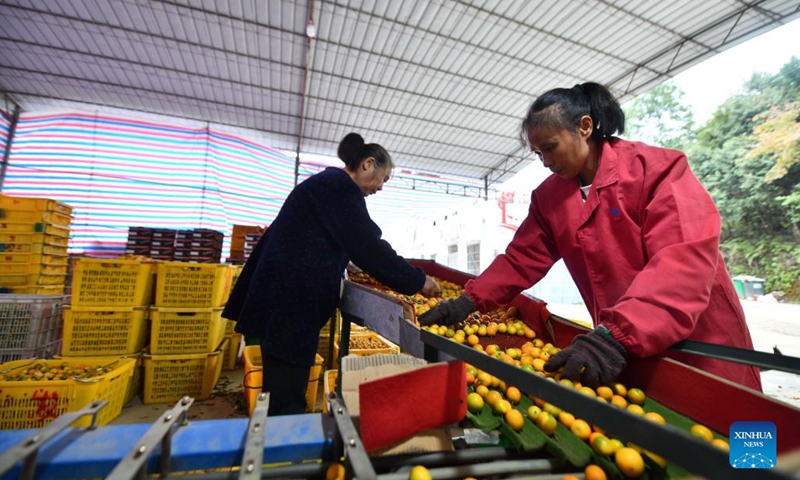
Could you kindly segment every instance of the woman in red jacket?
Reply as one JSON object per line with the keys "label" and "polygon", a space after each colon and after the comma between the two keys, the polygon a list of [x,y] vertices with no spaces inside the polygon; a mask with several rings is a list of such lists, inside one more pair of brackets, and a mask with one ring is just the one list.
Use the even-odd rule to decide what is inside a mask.
{"label": "woman in red jacket", "polygon": [[[547,92],[534,101],[521,125],[526,143],[553,173],[532,193],[530,211],[506,250],[481,275],[467,284],[464,296],[441,304],[419,319],[424,324],[461,322],[474,308],[485,311],[508,304],[516,295],[541,280],[556,261],[563,258],[592,316],[596,328],[588,334],[578,336],[570,346],[552,357],[544,368],[552,372],[563,367],[562,376],[594,385],[611,383],[623,369],[628,355],[643,357],[663,353],[669,346],[686,339],[752,349],[751,339],[740,304],[719,249],[721,219],[712,199],[691,170],[684,153],[628,141],[612,136],[624,132],[624,113],[609,90],[595,83],[585,83],[569,89],[559,88]],[[689,355],[672,354],[684,362],[756,390],[762,389],[757,368]]]}

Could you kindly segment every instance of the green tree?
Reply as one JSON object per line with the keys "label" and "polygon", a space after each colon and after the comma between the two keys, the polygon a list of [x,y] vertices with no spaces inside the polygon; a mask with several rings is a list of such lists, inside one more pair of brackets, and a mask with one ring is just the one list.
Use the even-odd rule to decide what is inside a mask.
{"label": "green tree", "polygon": [[657,86],[637,97],[625,106],[627,137],[636,140],[660,146],[682,150],[694,139],[694,122],[692,110],[683,103],[684,92],[670,81]]}
{"label": "green tree", "polygon": [[768,290],[786,290],[794,300],[800,300],[800,137],[800,61],[794,57],[775,75],[761,73],[753,75],[741,91],[723,103],[709,122],[697,131],[697,141],[687,149],[693,169],[712,195],[723,218],[722,249],[732,273],[748,273],[766,277]]}
{"label": "green tree", "polygon": [[683,91],[668,82],[658,86],[630,103],[626,108],[629,137],[635,139],[686,151],[693,170],[714,199],[722,217],[721,248],[731,274],[746,273],[764,277],[767,281],[767,290],[785,290],[790,299],[800,302],[800,60],[793,58],[776,74],[756,73],[747,81],[739,92],[726,100],[705,125],[695,129],[689,108],[682,103]]}

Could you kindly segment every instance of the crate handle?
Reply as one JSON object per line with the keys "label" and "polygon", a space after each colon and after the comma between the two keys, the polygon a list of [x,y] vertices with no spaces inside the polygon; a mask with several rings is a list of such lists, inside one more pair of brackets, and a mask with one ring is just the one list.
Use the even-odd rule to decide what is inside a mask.
{"label": "crate handle", "polygon": [[262,372],[263,368],[256,368],[252,370],[251,370],[245,374],[242,385],[244,389],[261,389],[263,386],[263,377],[262,380],[262,386],[259,387],[251,386],[246,385],[246,380],[247,376],[253,373]]}
{"label": "crate handle", "polygon": [[84,379],[73,377],[72,380],[82,383],[97,383],[101,381],[103,379]]}
{"label": "crate handle", "polygon": [[29,366],[34,363],[37,359],[36,357],[32,357],[29,362],[25,364],[10,368],[3,371],[0,371],[0,374],[5,374],[13,370]]}
{"label": "crate handle", "polygon": [[198,312],[191,312],[185,311],[183,312],[174,312],[179,316],[194,316],[198,315]]}
{"label": "crate handle", "polygon": [[122,268],[123,265],[119,264],[103,263],[101,265],[106,268]]}
{"label": "crate handle", "polygon": [[96,366],[95,371],[101,371],[106,368],[111,366],[119,362],[120,359],[119,358],[106,365],[97,367]]}

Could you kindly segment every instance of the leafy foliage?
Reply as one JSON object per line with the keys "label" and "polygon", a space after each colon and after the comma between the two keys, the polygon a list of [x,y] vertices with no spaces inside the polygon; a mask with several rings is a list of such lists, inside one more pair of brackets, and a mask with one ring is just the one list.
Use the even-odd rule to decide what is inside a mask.
{"label": "leafy foliage", "polygon": [[638,126],[651,124],[658,119],[685,119],[682,125],[672,124],[664,136],[644,140],[685,150],[693,170],[715,200],[723,220],[721,248],[732,275],[744,273],[765,277],[768,291],[775,290],[785,291],[789,300],[800,301],[800,60],[793,58],[775,75],[756,73],[745,84],[740,92],[725,101],[706,124],[695,130],[690,117],[682,116],[685,109],[680,103],[682,92],[677,88],[669,85],[656,89],[634,101],[627,112],[632,133],[647,133]]}

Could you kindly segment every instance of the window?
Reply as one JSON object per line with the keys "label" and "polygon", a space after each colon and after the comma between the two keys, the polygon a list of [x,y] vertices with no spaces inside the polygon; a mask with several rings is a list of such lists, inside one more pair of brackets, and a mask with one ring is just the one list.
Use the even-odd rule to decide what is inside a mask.
{"label": "window", "polygon": [[477,275],[480,271],[480,242],[475,244],[469,245],[467,247],[467,271],[468,273]]}
{"label": "window", "polygon": [[449,245],[448,248],[447,266],[457,268],[458,264],[458,245]]}

